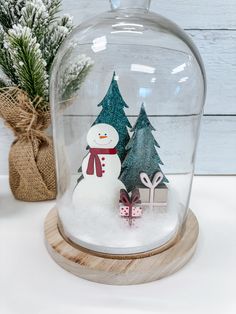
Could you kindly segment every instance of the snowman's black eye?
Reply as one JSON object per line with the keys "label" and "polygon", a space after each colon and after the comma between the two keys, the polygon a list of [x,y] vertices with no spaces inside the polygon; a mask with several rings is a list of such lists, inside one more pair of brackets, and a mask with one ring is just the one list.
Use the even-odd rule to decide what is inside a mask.
{"label": "snowman's black eye", "polygon": [[98,133],[99,137],[101,134],[102,133]]}
{"label": "snowman's black eye", "polygon": [[105,133],[105,136],[107,136],[107,133]]}

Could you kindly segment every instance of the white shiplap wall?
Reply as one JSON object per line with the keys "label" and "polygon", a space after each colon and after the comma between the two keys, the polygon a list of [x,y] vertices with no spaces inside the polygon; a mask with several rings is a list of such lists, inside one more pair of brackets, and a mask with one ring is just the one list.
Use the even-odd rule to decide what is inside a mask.
{"label": "white shiplap wall", "polygon": [[[202,174],[236,174],[236,0],[172,0],[168,1],[164,0],[152,0],[152,10],[174,21],[187,31],[198,47],[205,63],[208,81],[208,93],[199,146],[197,162],[197,173]],[[79,24],[84,19],[109,9],[109,0],[63,0],[63,11],[73,15],[75,24]],[[0,174],[7,174],[7,156],[12,137],[11,132],[3,127],[3,123],[0,121]]]}

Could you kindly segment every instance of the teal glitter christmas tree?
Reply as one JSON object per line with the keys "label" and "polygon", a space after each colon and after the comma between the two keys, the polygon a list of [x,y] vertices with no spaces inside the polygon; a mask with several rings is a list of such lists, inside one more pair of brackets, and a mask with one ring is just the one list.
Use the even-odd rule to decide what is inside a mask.
{"label": "teal glitter christmas tree", "polygon": [[102,101],[98,105],[98,107],[102,107],[102,110],[95,121],[93,125],[100,123],[106,123],[112,125],[117,131],[119,135],[119,141],[116,147],[119,156],[122,162],[124,159],[126,154],[126,150],[125,148],[130,139],[129,133],[127,128],[131,128],[130,123],[124,112],[124,108],[128,108],[128,106],[125,102],[121,95],[116,78],[116,75],[114,71],[111,83],[108,90],[106,95]]}
{"label": "teal glitter christmas tree", "polygon": [[[150,179],[152,180],[156,172],[162,172],[160,165],[164,165],[163,164],[157,152],[156,147],[160,148],[151,131],[156,131],[150,122],[148,118],[143,104],[142,104],[140,112],[136,122],[134,126],[131,130],[133,134],[126,148],[127,150],[127,154],[122,166],[121,174],[120,179],[125,185],[128,191],[132,191],[133,189],[142,185],[140,178],[140,173],[143,172],[147,173]],[[164,176],[161,184],[168,183],[168,180],[163,173]]]}

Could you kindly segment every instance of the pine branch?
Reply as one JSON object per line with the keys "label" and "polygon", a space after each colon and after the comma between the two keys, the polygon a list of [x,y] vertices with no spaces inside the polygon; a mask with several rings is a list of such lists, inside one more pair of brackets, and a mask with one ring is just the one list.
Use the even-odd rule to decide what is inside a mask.
{"label": "pine branch", "polygon": [[18,84],[18,81],[16,75],[15,70],[13,67],[13,63],[11,59],[11,57],[6,46],[5,45],[5,39],[6,35],[2,27],[0,25],[0,67],[1,69],[8,78],[10,80],[15,84]]}
{"label": "pine branch", "polygon": [[45,36],[46,31],[47,33],[47,28],[49,24],[49,14],[42,0],[26,0],[25,6],[22,10],[21,13],[21,17],[19,21],[19,25],[20,23],[24,28],[24,26],[30,28],[33,34],[37,39],[38,42],[40,43]]}
{"label": "pine branch", "polygon": [[11,28],[13,27],[13,25],[18,23],[21,16],[21,11],[25,4],[25,0],[0,0],[0,18],[1,24],[3,28],[6,32]]}
{"label": "pine branch", "polygon": [[48,13],[50,22],[49,24],[53,23],[54,21],[58,19],[58,14],[60,11],[61,4],[61,0],[43,0],[43,1]]}
{"label": "pine branch", "polygon": [[48,31],[45,35],[44,41],[41,44],[41,49],[43,53],[43,56],[47,63],[47,71],[49,72],[51,68],[51,66],[53,62],[58,50],[62,43],[71,31],[73,28],[72,19],[69,15],[65,15],[56,22],[52,24]]}
{"label": "pine branch", "polygon": [[82,84],[89,72],[94,62],[90,59],[92,58],[87,57],[84,55],[80,55],[77,62],[66,69],[63,79],[61,80],[60,89],[62,91],[62,95],[61,97],[62,101],[68,100],[69,99],[75,95],[75,94],[80,88]]}
{"label": "pine branch", "polygon": [[33,100],[37,96],[42,97],[47,100],[48,96],[48,77],[46,71],[46,65],[44,60],[43,60],[41,51],[35,37],[34,38],[30,29],[26,27],[22,27],[21,25],[13,26],[13,29],[9,31],[7,42],[9,49],[10,56],[11,56],[19,83],[19,86],[28,93]]}
{"label": "pine branch", "polygon": [[[0,67],[4,73],[9,79],[10,83],[18,86],[27,92],[32,99],[38,96],[43,98],[44,101],[48,102],[48,75],[55,57],[62,43],[71,31],[73,26],[71,17],[67,16],[60,17],[59,14],[62,0],[0,0]],[[86,61],[79,59],[65,74],[64,94],[64,98],[70,97],[78,90],[89,71],[92,65],[91,59],[84,56]]]}
{"label": "pine branch", "polygon": [[11,59],[11,57],[8,51],[4,47],[0,47],[0,66],[5,75],[16,85],[18,85],[18,79],[16,75],[15,70],[13,67],[13,63]]}
{"label": "pine branch", "polygon": [[22,10],[22,16],[20,20],[20,24],[30,28],[33,34],[37,39],[37,41],[40,45],[41,50],[44,58],[47,64],[47,72],[49,72],[54,59],[58,49],[73,27],[71,17],[66,15],[62,17],[57,16],[61,4],[60,0],[26,0],[25,6]]}

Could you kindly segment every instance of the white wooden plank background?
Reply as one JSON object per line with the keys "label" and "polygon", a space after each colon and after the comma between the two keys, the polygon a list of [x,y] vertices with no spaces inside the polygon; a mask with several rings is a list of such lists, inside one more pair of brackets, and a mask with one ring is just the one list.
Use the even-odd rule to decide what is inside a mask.
{"label": "white wooden plank background", "polygon": [[[152,10],[171,19],[181,26],[186,29],[232,29],[236,28],[235,10],[236,6],[235,0],[167,0],[152,0],[151,5],[151,10]],[[84,18],[88,18],[95,15],[110,9],[109,0],[64,0],[63,5],[64,11],[71,13],[75,18],[75,23],[77,24],[81,22]]]}
{"label": "white wooden plank background", "polygon": [[196,169],[196,174],[236,174],[236,116],[204,116],[202,125],[200,138],[198,146]]}
{"label": "white wooden plank background", "polygon": [[[236,114],[236,40],[236,31],[228,30],[192,30],[188,32],[194,41],[201,53],[206,69],[208,90],[207,93],[207,98],[205,108],[205,114]],[[236,18],[236,4],[235,6],[235,20]]]}
{"label": "white wooden plank background", "polygon": [[[236,173],[236,65],[236,0],[210,0],[206,1],[202,0],[152,0],[152,4],[151,9],[173,20],[188,32],[198,47],[202,55],[206,68],[208,80],[208,93],[205,111],[206,116],[204,116],[199,145],[199,149],[197,161],[197,173],[202,174],[227,174]],[[109,9],[109,0],[63,0],[63,11],[69,13],[74,16],[74,21],[76,25],[86,18],[91,17],[99,13]],[[4,127],[2,122],[0,122],[0,174],[4,174],[8,173],[7,157],[10,144],[13,138],[11,132]]]}

